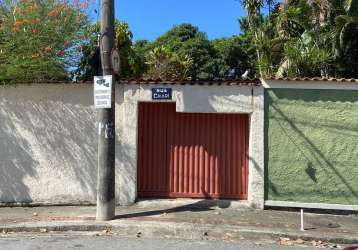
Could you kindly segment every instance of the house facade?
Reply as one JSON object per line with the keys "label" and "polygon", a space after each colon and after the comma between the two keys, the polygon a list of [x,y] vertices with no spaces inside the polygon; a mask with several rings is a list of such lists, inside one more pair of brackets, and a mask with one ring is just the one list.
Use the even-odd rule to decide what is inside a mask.
{"label": "house facade", "polygon": [[[118,204],[129,205],[142,198],[179,198],[240,200],[255,208],[262,209],[267,206],[327,208],[357,210],[358,206],[358,188],[355,182],[358,176],[357,160],[358,154],[355,140],[358,136],[356,113],[358,109],[358,83],[355,79],[290,79],[191,81],[126,81],[116,85],[116,199]],[[91,84],[36,84],[32,85],[7,86],[0,88],[0,118],[2,125],[0,129],[0,204],[94,204],[96,199],[96,160],[97,144],[96,111],[93,106],[93,92]]]}
{"label": "house facade", "polygon": [[[205,198],[247,200],[252,207],[263,208],[264,202],[264,161],[263,157],[264,135],[264,92],[259,81],[237,81],[197,82],[165,82],[157,83],[149,81],[135,82],[128,82],[120,86],[123,96],[119,101],[119,113],[117,130],[121,131],[119,135],[119,158],[121,173],[120,177],[121,189],[126,191],[120,193],[120,201],[124,204],[132,203],[138,198]],[[160,90],[171,92],[170,98],[155,99],[154,92]]]}

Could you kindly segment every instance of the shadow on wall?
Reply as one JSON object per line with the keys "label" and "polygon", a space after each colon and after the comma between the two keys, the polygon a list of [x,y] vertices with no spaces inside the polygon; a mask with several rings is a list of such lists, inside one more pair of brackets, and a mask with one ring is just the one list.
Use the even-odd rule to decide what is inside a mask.
{"label": "shadow on wall", "polygon": [[[358,100],[356,93],[318,90],[296,90],[292,91],[274,90],[274,92],[266,93],[265,130],[265,144],[266,178],[266,200],[269,196],[278,198],[292,195],[292,199],[302,199],[299,201],[316,202],[342,203],[355,204],[358,197],[358,190],[355,185],[357,174],[355,169],[357,153],[355,145],[358,134],[357,122],[355,115],[358,110]],[[282,177],[287,178],[292,181],[289,188],[285,187]],[[296,174],[296,179],[292,179],[283,171],[289,171]],[[277,137],[280,132],[280,138],[286,138],[287,144]],[[279,141],[285,145],[285,150],[280,146]],[[280,166],[281,174],[277,173]]]}
{"label": "shadow on wall", "polygon": [[23,179],[27,176],[36,178],[36,171],[35,166],[39,163],[33,159],[31,148],[28,142],[18,134],[17,130],[14,125],[3,115],[7,112],[3,108],[3,102],[0,107],[1,126],[0,127],[0,198],[0,202],[20,202],[31,203],[32,199],[29,192],[29,188],[23,183]]}
{"label": "shadow on wall", "polygon": [[71,85],[34,85],[30,86],[9,87],[1,89],[0,112],[0,203],[52,203],[56,204],[67,203],[91,203],[95,202],[96,186],[96,149],[97,141],[95,125],[95,112],[91,107],[91,93],[88,87],[75,87]]}
{"label": "shadow on wall", "polygon": [[[135,201],[136,197],[136,187],[137,169],[136,162],[133,158],[133,155],[136,155],[135,149],[134,147],[124,143],[123,141],[119,141],[118,138],[120,136],[116,136],[116,189],[116,198],[117,198],[116,202],[122,205],[130,205]],[[134,130],[136,126],[132,125],[126,125],[128,130]]]}

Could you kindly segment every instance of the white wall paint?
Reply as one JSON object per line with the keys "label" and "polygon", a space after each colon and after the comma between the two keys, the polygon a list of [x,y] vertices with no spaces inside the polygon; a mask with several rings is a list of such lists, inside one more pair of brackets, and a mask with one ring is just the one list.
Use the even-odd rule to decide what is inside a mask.
{"label": "white wall paint", "polygon": [[151,89],[154,87],[172,87],[173,99],[176,103],[176,108],[177,112],[200,113],[245,113],[250,114],[249,171],[249,204],[254,207],[259,208],[263,208],[264,200],[264,176],[264,153],[263,148],[264,144],[263,99],[263,87],[235,86],[199,85],[161,85],[139,84],[137,85],[124,85],[124,91],[123,108],[121,117],[123,117],[123,133],[120,138],[121,146],[124,150],[118,158],[123,159],[120,163],[120,167],[122,175],[122,180],[120,184],[120,190],[127,190],[120,193],[120,204],[130,204],[135,202],[137,195],[137,148],[138,140],[137,136],[138,112],[138,102],[145,101],[152,101],[151,96]]}
{"label": "white wall paint", "polygon": [[[40,85],[24,85],[0,87],[0,203],[72,204],[93,204],[96,200],[97,159],[97,146],[96,111],[93,107],[93,92],[91,84],[42,84]],[[250,123],[249,202],[254,207],[263,208],[263,173],[264,166],[263,155],[263,91],[262,87],[203,85],[162,85],[173,89],[173,101],[176,101],[177,112],[233,113],[250,113]],[[139,101],[151,101],[151,88],[161,85],[122,85],[116,85],[116,200],[122,204],[130,204],[136,201],[137,195],[137,110]]]}
{"label": "white wall paint", "polygon": [[63,203],[94,203],[96,191],[96,143],[95,112],[91,105],[92,88],[87,85],[55,85],[24,85],[5,87],[0,87],[0,202],[13,202],[22,203],[26,202],[58,204]]}

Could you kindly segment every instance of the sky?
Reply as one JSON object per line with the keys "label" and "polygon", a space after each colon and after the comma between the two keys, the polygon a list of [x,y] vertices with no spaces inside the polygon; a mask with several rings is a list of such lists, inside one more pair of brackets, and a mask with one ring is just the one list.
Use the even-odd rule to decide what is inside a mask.
{"label": "sky", "polygon": [[144,39],[153,40],[174,26],[185,22],[198,26],[201,31],[207,33],[209,39],[213,39],[223,37],[228,37],[240,33],[238,17],[243,16],[245,12],[239,1],[235,0],[115,0],[116,10],[116,18],[128,22],[131,30],[134,36],[134,40]]}

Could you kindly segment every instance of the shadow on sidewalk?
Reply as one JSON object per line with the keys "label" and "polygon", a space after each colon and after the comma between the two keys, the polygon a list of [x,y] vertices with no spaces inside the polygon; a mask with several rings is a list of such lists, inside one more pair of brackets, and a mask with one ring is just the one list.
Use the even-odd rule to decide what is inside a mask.
{"label": "shadow on sidewalk", "polygon": [[194,203],[189,204],[170,208],[166,209],[162,209],[146,211],[134,213],[118,215],[113,219],[122,219],[131,218],[142,217],[160,215],[165,213],[167,214],[171,213],[184,212],[188,211],[191,212],[198,212],[215,210],[215,207],[223,208],[227,208],[231,206],[231,201],[229,200],[219,200],[221,201],[213,200],[201,200]]}

